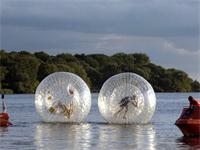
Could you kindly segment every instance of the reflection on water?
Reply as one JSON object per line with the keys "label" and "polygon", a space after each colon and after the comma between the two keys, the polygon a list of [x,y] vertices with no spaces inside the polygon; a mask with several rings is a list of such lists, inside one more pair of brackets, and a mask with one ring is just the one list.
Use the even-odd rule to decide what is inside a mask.
{"label": "reflection on water", "polygon": [[187,145],[193,147],[195,149],[200,149],[200,137],[184,137],[180,138],[176,141],[182,143],[183,145]]}
{"label": "reflection on water", "polygon": [[0,137],[3,137],[6,133],[8,130],[8,128],[6,127],[0,127]]}
{"label": "reflection on water", "polygon": [[156,141],[155,138],[155,130],[153,125],[106,125],[102,127],[100,127],[99,134],[100,135],[99,140],[98,148],[101,149],[145,149],[154,150],[155,148]]}
{"label": "reflection on water", "polygon": [[154,150],[156,145],[155,130],[153,125],[112,125],[100,123],[92,124],[88,123],[84,124],[54,124],[42,123],[37,125],[35,135],[35,142],[37,149],[48,149],[52,150],[57,149],[81,149],[85,150],[90,149],[129,149],[145,149]]}
{"label": "reflection on water", "polygon": [[[67,146],[67,149],[86,149],[90,147],[90,141],[91,137],[90,133],[90,125],[86,124],[81,125],[75,124],[59,124],[61,123],[55,124],[42,123],[38,125],[37,124],[35,135],[36,145],[37,149],[53,149],[51,150],[60,149],[65,149]],[[59,142],[59,146],[58,144]]]}

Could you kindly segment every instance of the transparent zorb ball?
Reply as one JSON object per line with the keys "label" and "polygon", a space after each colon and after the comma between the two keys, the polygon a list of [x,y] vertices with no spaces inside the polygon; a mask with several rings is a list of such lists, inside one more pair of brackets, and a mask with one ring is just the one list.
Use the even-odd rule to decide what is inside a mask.
{"label": "transparent zorb ball", "polygon": [[136,74],[132,73],[122,73],[115,75],[108,79],[103,85],[100,91],[98,99],[98,105],[100,112],[104,118],[104,119],[110,123],[125,124],[141,123],[142,124],[146,123],[150,121],[154,113],[156,105],[156,97],[153,89],[151,85],[142,77]]}
{"label": "transparent zorb ball", "polygon": [[39,114],[45,122],[81,122],[85,119],[88,114],[90,110],[91,104],[91,94],[89,89],[86,83],[78,76],[72,73],[64,72],[57,72],[52,74],[51,74],[44,79],[39,85],[36,90],[35,97],[35,103],[36,109]]}

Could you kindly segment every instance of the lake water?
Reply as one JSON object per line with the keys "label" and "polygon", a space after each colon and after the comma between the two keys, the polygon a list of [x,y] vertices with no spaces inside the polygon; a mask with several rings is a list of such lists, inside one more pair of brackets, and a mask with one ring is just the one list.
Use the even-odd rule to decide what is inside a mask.
{"label": "lake water", "polygon": [[174,124],[176,120],[179,116],[183,107],[188,105],[187,97],[190,95],[200,99],[200,93],[156,93],[157,103],[156,111],[150,123],[145,125],[119,125],[107,124],[103,119],[98,111],[97,100],[98,94],[92,94],[92,106],[91,111],[85,122],[80,124],[45,123],[42,122],[35,110],[34,101],[34,95],[6,95],[7,104],[10,115],[11,122],[15,125],[11,127],[5,128],[0,127],[0,150],[8,150],[12,149],[27,150],[60,150],[67,149],[94,150],[99,149],[104,150],[127,149],[150,150],[159,150],[164,149],[168,150],[181,149],[200,149],[200,138],[184,138],[181,132]]}

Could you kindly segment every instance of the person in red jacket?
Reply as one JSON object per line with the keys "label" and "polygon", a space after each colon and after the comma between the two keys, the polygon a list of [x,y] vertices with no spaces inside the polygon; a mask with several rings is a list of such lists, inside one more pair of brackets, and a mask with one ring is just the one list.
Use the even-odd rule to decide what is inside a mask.
{"label": "person in red jacket", "polygon": [[198,100],[195,99],[191,96],[189,96],[188,99],[190,103],[190,107],[188,108],[193,109],[196,107],[200,106],[200,102],[199,104]]}
{"label": "person in red jacket", "polygon": [[1,97],[2,99],[2,113],[0,113],[0,126],[6,127],[10,125],[11,125],[13,124],[9,122],[9,116],[7,112],[6,105],[4,99],[4,95],[3,93]]}
{"label": "person in red jacket", "polygon": [[190,105],[185,114],[187,115],[191,115],[193,113],[194,109],[198,108],[199,106],[200,108],[200,102],[199,104],[198,100],[195,99],[191,96],[188,97],[188,98]]}

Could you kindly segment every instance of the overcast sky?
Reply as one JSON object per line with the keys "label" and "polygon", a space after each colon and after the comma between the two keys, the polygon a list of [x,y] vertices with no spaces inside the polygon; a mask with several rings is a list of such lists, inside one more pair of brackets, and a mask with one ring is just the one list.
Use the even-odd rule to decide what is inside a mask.
{"label": "overcast sky", "polygon": [[50,54],[54,54],[66,52],[71,53],[101,53],[109,55],[119,52],[129,53],[142,52],[149,55],[153,63],[163,66],[167,68],[171,67],[183,70],[189,74],[194,79],[200,80],[200,41],[199,36],[200,26],[199,10],[200,4],[200,0],[0,0],[1,11],[0,14],[1,20],[0,25],[1,29],[0,31],[1,39],[0,48],[8,51],[15,50],[13,51],[28,50],[31,52],[40,51],[44,51]]}

